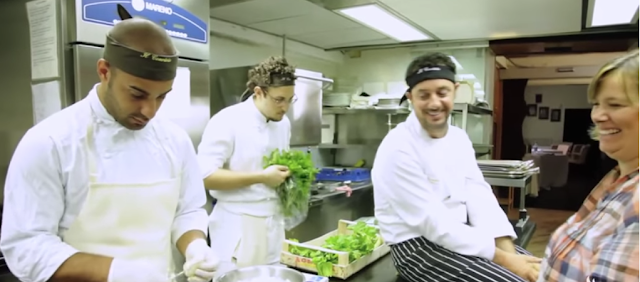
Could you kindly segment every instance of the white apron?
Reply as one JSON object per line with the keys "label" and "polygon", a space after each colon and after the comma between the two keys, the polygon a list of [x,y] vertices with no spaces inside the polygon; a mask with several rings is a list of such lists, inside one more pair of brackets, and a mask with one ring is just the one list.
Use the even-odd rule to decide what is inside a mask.
{"label": "white apron", "polygon": [[174,273],[175,266],[172,259],[172,247],[171,232],[180,193],[180,176],[175,162],[170,150],[165,147],[165,141],[160,143],[171,161],[173,174],[170,178],[149,183],[101,183],[97,181],[96,163],[94,157],[93,122],[88,126],[85,147],[89,169],[89,189],[86,200],[78,216],[67,231],[62,235],[63,241],[82,252],[113,257],[121,259],[138,260],[155,263],[158,271],[169,274]]}
{"label": "white apron", "polygon": [[[228,267],[241,267],[279,263],[285,235],[284,226],[284,220],[279,208],[278,200],[275,198],[262,201],[232,202],[218,199],[210,216],[209,231],[212,249],[219,257],[222,263],[226,263]],[[283,144],[279,144],[278,138],[270,138],[268,131],[265,127],[250,129],[255,131],[251,136],[243,136],[249,144],[243,153],[238,151],[249,161],[259,162],[261,168],[263,157],[271,153],[271,151],[279,148],[284,149]]]}

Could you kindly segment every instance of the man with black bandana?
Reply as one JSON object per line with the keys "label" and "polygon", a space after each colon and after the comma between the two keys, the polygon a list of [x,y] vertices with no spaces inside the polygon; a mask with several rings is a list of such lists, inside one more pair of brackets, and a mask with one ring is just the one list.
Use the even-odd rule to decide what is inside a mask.
{"label": "man with black bandana", "polygon": [[[217,261],[206,241],[207,215],[203,208],[206,200],[193,145],[186,132],[170,122],[153,118],[166,95],[170,94],[177,67],[177,52],[164,29],[147,20],[130,17],[115,25],[107,36],[103,59],[97,61],[97,71],[100,81],[83,100],[55,114],[31,128],[20,142],[11,161],[6,180],[2,230],[0,245],[9,269],[20,281],[42,282],[46,281],[119,282],[170,282],[170,275],[183,271],[190,282],[211,281]],[[176,248],[187,258],[183,269],[175,269],[171,248]]]}
{"label": "man with black bandana", "polygon": [[406,71],[406,81],[409,87],[405,97],[411,101],[414,110],[403,123],[397,125],[384,139],[377,152],[372,171],[372,178],[374,190],[375,212],[383,238],[390,245],[394,264],[400,276],[411,282],[450,281],[491,281],[495,282],[536,281],[540,261],[513,243],[516,234],[477,165],[473,148],[468,136],[463,130],[448,124],[448,119],[453,107],[454,96],[458,85],[455,80],[455,65],[448,55],[434,53],[415,58]]}

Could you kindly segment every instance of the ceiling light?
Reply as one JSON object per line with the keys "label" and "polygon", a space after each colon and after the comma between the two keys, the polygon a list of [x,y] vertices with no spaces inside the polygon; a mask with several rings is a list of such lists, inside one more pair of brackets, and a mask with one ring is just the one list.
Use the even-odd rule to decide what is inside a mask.
{"label": "ceiling light", "polygon": [[626,24],[630,24],[638,9],[639,5],[638,0],[592,0],[592,8],[591,27],[593,27]]}
{"label": "ceiling light", "polygon": [[427,40],[431,38],[430,37],[409,24],[379,6],[374,4],[366,5],[342,9],[337,10],[337,12],[380,32],[401,42]]}

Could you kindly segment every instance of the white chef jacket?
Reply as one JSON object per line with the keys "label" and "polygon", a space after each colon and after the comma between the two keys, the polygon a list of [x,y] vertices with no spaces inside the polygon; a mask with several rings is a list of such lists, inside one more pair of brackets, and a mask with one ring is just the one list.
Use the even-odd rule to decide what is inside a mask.
{"label": "white chef jacket", "polygon": [[[265,152],[259,151],[265,148],[272,147],[288,150],[290,146],[291,126],[289,119],[285,116],[278,122],[268,121],[256,106],[253,99],[249,98],[245,101],[225,108],[213,116],[208,123],[204,132],[201,143],[198,147],[198,162],[200,166],[202,179],[206,178],[218,169],[222,168],[238,172],[256,172],[264,170],[262,157]],[[244,188],[229,190],[209,190],[210,195],[219,201],[240,202],[249,202],[260,201],[278,198],[275,190],[259,183]]]}
{"label": "white chef jacket", "polygon": [[466,132],[459,128],[450,125],[446,136],[437,139],[431,138],[421,126],[415,114],[410,114],[406,121],[397,125],[384,139],[377,152],[372,171],[372,179],[374,190],[375,213],[384,240],[389,244],[399,243],[417,237],[424,237],[430,241],[459,254],[482,257],[491,260],[495,251],[495,238],[506,236],[516,237],[513,227],[500,207],[488,184],[484,180],[475,158],[475,153]]}
{"label": "white chef jacket", "polygon": [[[172,230],[173,243],[187,231],[198,230],[207,233],[208,217],[203,207],[206,202],[205,192],[199,170],[193,145],[186,132],[170,122],[153,118],[143,130],[131,131],[118,124],[103,106],[94,88],[84,100],[68,107],[39,123],[28,131],[18,145],[11,161],[6,179],[3,218],[0,240],[0,246],[11,272],[23,281],[47,281],[63,262],[78,251],[60,239],[80,212],[88,192],[89,174],[84,144],[89,123],[94,122],[95,157],[98,175],[96,180],[103,183],[131,182],[149,182],[165,178],[172,173],[172,164],[159,142],[164,142],[182,167],[182,188]],[[89,108],[93,109],[93,117]]]}

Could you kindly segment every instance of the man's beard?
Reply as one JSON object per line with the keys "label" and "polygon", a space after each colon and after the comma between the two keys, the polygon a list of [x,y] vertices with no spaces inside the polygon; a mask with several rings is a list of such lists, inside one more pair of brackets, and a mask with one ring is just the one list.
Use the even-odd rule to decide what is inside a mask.
{"label": "man's beard", "polygon": [[119,118],[117,113],[119,112],[119,108],[116,101],[115,102],[114,94],[112,90],[112,85],[111,80],[107,85],[106,93],[105,98],[106,103],[105,107],[107,111],[114,119],[120,123]]}
{"label": "man's beard", "polygon": [[437,123],[433,123],[429,121],[428,113],[423,113],[423,116],[419,120],[421,127],[425,130],[431,135],[436,134],[434,135],[438,135],[441,133],[446,133],[448,129],[449,123],[450,113],[444,113],[444,118],[438,122]]}

